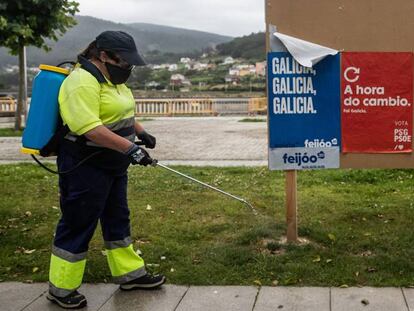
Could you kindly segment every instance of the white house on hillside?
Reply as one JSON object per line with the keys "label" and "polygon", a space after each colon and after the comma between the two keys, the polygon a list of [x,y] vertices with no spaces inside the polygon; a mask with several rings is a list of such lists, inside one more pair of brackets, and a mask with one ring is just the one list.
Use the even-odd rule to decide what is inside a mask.
{"label": "white house on hillside", "polygon": [[178,69],[178,65],[176,64],[170,64],[168,68],[168,69],[170,72],[175,71],[179,70]]}
{"label": "white house on hillside", "polygon": [[223,63],[225,65],[235,64],[234,63],[234,59],[230,56],[228,57],[226,57]]}
{"label": "white house on hillside", "polygon": [[180,74],[173,74],[170,79],[170,85],[179,86],[190,86],[192,85],[190,80],[187,79],[184,75]]}

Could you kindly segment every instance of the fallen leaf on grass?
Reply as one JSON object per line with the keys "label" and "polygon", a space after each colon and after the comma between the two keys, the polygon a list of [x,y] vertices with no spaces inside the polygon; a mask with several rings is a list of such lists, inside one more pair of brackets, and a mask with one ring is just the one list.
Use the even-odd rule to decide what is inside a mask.
{"label": "fallen leaf on grass", "polygon": [[335,241],[336,239],[335,235],[331,233],[330,234],[329,232],[328,237],[331,241]]}
{"label": "fallen leaf on grass", "polygon": [[259,286],[262,286],[262,284],[260,280],[255,280],[253,283]]}
{"label": "fallen leaf on grass", "polygon": [[145,265],[148,267],[158,267],[161,265],[157,264],[152,264],[150,263]]}
{"label": "fallen leaf on grass", "polygon": [[25,254],[31,254],[35,252],[36,250],[37,249],[28,250],[24,249],[23,252]]}
{"label": "fallen leaf on grass", "polygon": [[147,211],[151,211],[152,209],[151,205],[148,204],[146,208]]}
{"label": "fallen leaf on grass", "polygon": [[314,260],[313,258],[312,262],[320,262],[321,260],[320,256],[318,255]]}
{"label": "fallen leaf on grass", "polygon": [[58,207],[54,206],[52,206],[52,209],[58,210]]}
{"label": "fallen leaf on grass", "polygon": [[331,259],[328,259],[327,258],[326,263],[330,263],[334,260]]}
{"label": "fallen leaf on grass", "polygon": [[26,211],[25,214],[26,217],[31,217],[32,215],[33,214],[29,211]]}
{"label": "fallen leaf on grass", "polygon": [[32,270],[33,273],[35,273],[40,270],[39,269],[38,267],[34,267]]}
{"label": "fallen leaf on grass", "polygon": [[340,288],[346,288],[350,287],[346,284],[343,284],[338,287]]}
{"label": "fallen leaf on grass", "polygon": [[272,280],[272,286],[276,286],[280,283],[279,282],[278,280],[274,280],[273,282]]}

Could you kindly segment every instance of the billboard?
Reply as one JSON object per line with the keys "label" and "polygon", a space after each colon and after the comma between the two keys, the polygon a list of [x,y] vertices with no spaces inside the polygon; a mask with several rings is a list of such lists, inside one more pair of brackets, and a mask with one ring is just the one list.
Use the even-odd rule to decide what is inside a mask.
{"label": "billboard", "polygon": [[339,168],[340,138],[340,55],[329,56],[311,68],[301,66],[288,52],[273,52],[268,54],[268,93],[269,105],[268,109],[269,121],[269,168],[273,170],[286,170],[332,168]]}
{"label": "billboard", "polygon": [[342,117],[342,152],[347,153],[412,153],[413,109],[413,53],[404,53],[384,52],[380,53],[364,52],[343,52],[342,57],[342,105],[341,109]]}

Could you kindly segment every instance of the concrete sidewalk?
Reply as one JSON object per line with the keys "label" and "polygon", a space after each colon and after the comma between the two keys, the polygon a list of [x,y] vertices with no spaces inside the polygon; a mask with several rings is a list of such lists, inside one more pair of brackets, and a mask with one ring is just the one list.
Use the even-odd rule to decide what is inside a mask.
{"label": "concrete sidewalk", "polygon": [[[191,118],[157,118],[151,121],[143,122],[144,127],[157,138],[157,146],[155,150],[149,150],[152,157],[168,165],[216,166],[267,166],[267,122],[238,122],[245,117],[193,117]],[[33,162],[29,156],[20,153],[21,143],[21,137],[0,137],[0,164],[13,163],[24,161]]]}
{"label": "concrete sidewalk", "polygon": [[[88,297],[88,307],[82,310],[123,311],[134,310],[169,311],[195,311],[199,310],[214,311],[270,311],[279,310],[312,311],[360,311],[414,311],[414,289],[398,288],[374,288],[370,287],[356,288],[290,287],[263,287],[259,288],[250,286],[187,286],[165,285],[160,290],[150,291],[139,291],[125,292],[119,291],[117,286],[110,284],[84,284],[79,291]],[[62,310],[46,300],[45,295],[47,288],[47,283],[29,284],[12,282],[0,283],[0,310],[4,311],[27,310],[35,311]]]}

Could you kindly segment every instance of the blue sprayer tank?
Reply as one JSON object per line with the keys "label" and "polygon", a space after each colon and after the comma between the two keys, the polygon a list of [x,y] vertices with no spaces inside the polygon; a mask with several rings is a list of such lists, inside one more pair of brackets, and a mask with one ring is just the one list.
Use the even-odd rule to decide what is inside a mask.
{"label": "blue sprayer tank", "polygon": [[58,96],[61,85],[69,73],[69,70],[63,68],[46,65],[40,65],[39,67],[40,71],[33,80],[32,95],[28,117],[23,135],[22,146],[23,144],[22,152],[28,154],[39,154],[40,150],[45,146],[57,130],[59,115],[59,111]]}

